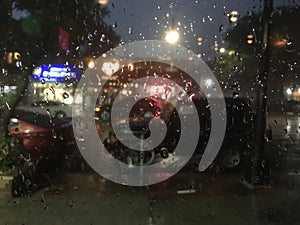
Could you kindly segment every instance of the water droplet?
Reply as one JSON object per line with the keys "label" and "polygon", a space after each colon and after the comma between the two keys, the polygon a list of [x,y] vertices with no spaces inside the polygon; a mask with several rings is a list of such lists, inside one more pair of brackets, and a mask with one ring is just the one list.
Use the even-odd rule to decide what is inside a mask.
{"label": "water droplet", "polygon": [[51,113],[50,109],[46,109],[48,115],[51,117]]}
{"label": "water droplet", "polygon": [[52,134],[54,139],[58,138],[57,137],[57,135],[54,131],[53,134]]}
{"label": "water droplet", "polygon": [[8,70],[6,68],[2,68],[1,72],[3,76],[7,76],[8,74]]}
{"label": "water droplet", "polygon": [[60,140],[64,140],[64,135],[62,133],[59,137]]}
{"label": "water droplet", "polygon": [[64,99],[69,98],[69,95],[66,91],[65,93],[64,91],[63,96]]}
{"label": "water droplet", "polygon": [[167,159],[169,156],[168,149],[164,147],[162,149],[161,147],[160,154],[163,159]]}
{"label": "water droplet", "polygon": [[75,192],[79,192],[79,190],[78,186],[74,186],[74,188],[73,188]]}
{"label": "water droplet", "polygon": [[28,179],[25,180],[25,185],[27,186],[31,185],[31,181]]}
{"label": "water droplet", "polygon": [[73,84],[71,83],[67,83],[64,85],[68,88],[72,87]]}
{"label": "water droplet", "polygon": [[69,202],[69,207],[72,208],[76,205],[75,204],[71,199]]}
{"label": "water droplet", "polygon": [[11,109],[8,103],[7,102],[5,103],[8,109],[8,110],[12,110]]}
{"label": "water droplet", "polygon": [[55,96],[55,89],[51,86],[50,85],[49,89]]}

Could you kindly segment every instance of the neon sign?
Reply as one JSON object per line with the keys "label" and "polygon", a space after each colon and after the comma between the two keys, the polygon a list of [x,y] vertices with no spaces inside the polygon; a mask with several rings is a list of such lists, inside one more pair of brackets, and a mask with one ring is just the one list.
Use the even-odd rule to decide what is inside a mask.
{"label": "neon sign", "polygon": [[33,70],[32,79],[32,80],[37,81],[51,82],[55,82],[78,81],[80,80],[81,70],[77,67],[72,66],[68,66],[61,64],[42,64],[37,67]]}

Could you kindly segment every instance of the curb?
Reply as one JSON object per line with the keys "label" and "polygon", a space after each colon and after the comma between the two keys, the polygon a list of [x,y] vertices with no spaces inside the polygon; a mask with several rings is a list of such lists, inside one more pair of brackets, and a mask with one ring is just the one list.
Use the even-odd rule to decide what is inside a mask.
{"label": "curb", "polygon": [[13,178],[13,176],[11,175],[0,175],[0,197],[10,197],[11,195],[11,186]]}

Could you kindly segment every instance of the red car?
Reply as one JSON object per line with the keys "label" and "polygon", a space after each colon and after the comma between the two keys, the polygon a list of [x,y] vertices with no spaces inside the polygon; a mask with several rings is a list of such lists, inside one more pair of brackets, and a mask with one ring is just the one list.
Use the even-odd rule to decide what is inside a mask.
{"label": "red car", "polygon": [[11,143],[12,147],[19,147],[24,155],[28,157],[30,155],[31,159],[37,159],[43,157],[55,157],[71,153],[76,148],[76,144],[74,138],[72,127],[72,123],[71,119],[60,118],[52,118],[47,115],[43,115],[32,112],[27,112],[19,111],[14,113],[10,120],[9,129],[9,134],[11,138]]}

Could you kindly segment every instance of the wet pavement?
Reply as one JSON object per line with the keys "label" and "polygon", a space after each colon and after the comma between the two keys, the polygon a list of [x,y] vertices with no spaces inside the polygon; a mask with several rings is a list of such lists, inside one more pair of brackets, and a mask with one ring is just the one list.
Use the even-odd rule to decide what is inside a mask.
{"label": "wet pavement", "polygon": [[[0,178],[0,224],[10,225],[15,224],[45,225],[80,224],[90,225],[94,224],[109,225],[113,224],[146,225],[197,225],[201,224],[208,225],[273,225],[277,224],[292,225],[300,224],[300,216],[299,212],[300,204],[300,177],[297,169],[300,168],[300,145],[298,135],[294,136],[292,143],[290,135],[276,136],[272,141],[266,144],[266,148],[273,160],[271,166],[271,180],[270,185],[261,186],[257,185],[252,186],[244,182],[244,173],[242,168],[234,172],[220,173],[209,171],[201,173],[184,171],[159,184],[143,187],[131,187],[114,183],[102,177],[91,170],[78,171],[69,169],[59,173],[40,173],[44,178],[45,186],[38,189],[29,196],[21,197],[11,197],[11,177]],[[54,169],[58,165],[53,165]]]}
{"label": "wet pavement", "polygon": [[214,175],[206,173],[180,173],[166,181],[158,184],[145,187],[129,187],[111,182],[92,172],[87,173],[76,173],[62,174],[51,179],[51,185],[35,193],[29,197],[15,198],[2,196],[0,200],[0,212],[1,224],[47,224],[51,225],[72,224],[142,224],[159,224],[163,225],[174,224],[210,224],[214,225],[231,224],[289,224],[293,225],[300,224],[298,211],[300,204],[299,193],[297,189],[289,190],[285,187],[271,186],[258,186],[251,190],[241,183],[241,174],[237,173]]}

